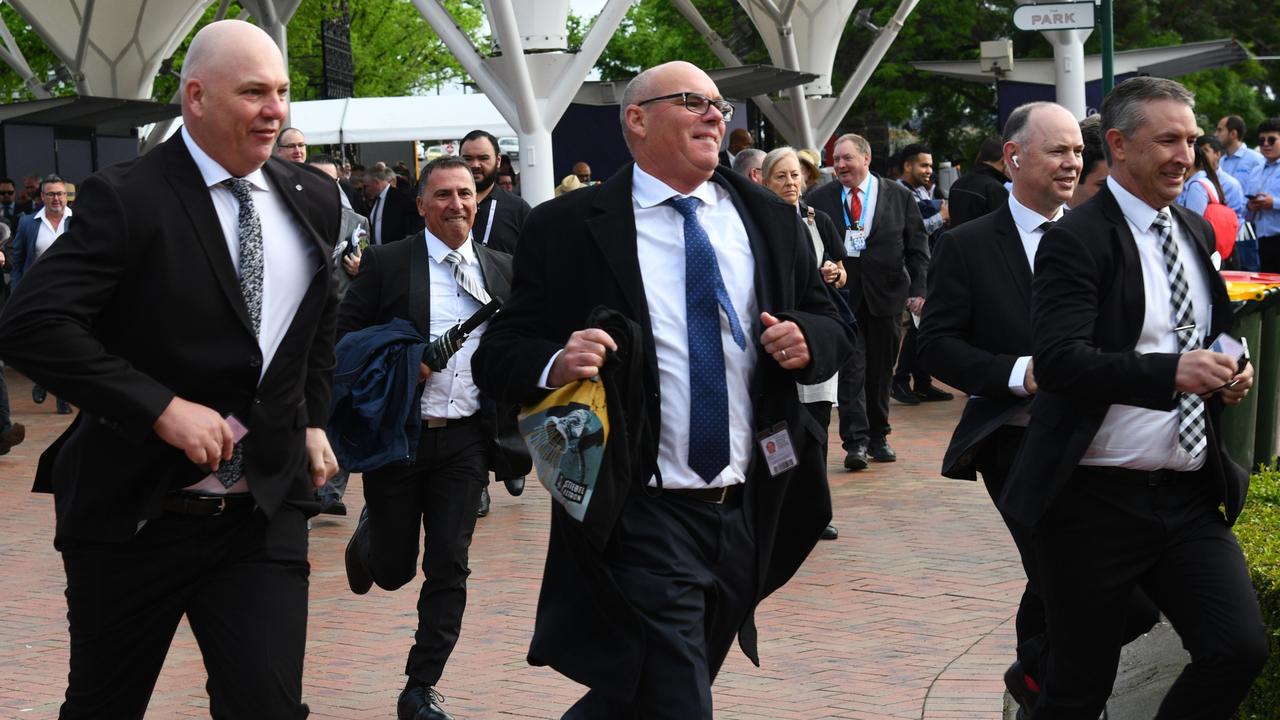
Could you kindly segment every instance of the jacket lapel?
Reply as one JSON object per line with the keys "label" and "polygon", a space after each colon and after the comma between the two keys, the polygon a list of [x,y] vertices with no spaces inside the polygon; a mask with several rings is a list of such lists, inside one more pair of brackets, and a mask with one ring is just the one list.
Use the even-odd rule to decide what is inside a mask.
{"label": "jacket lapel", "polygon": [[1231,326],[1231,315],[1228,301],[1225,294],[1225,287],[1218,270],[1214,268],[1210,256],[1217,248],[1212,239],[1201,232],[1201,226],[1190,219],[1191,212],[1177,205],[1169,205],[1170,209],[1182,229],[1192,241],[1195,251],[1196,258],[1209,285],[1208,289],[1211,302],[1210,329],[1204,340],[1210,344],[1216,336]]}
{"label": "jacket lapel", "polygon": [[1013,219],[1007,203],[998,208],[995,226],[996,236],[994,241],[1008,268],[1014,285],[1018,290],[1024,303],[1029,306],[1031,295],[1032,268],[1027,258],[1020,234]]}
{"label": "jacket lapel", "polygon": [[[765,241],[765,236],[786,237],[789,229],[781,227],[776,214],[766,213],[764,209],[770,207],[768,203],[751,205],[744,201],[742,192],[734,184],[740,177],[717,168],[712,180],[725,188],[742,221],[748,237],[754,261],[754,283],[757,306],[762,310],[778,306],[775,279],[776,274],[763,272],[762,266],[776,266],[779,260],[773,254],[773,245]],[[757,336],[762,331],[756,318],[751,318],[752,330],[751,336]]]}
{"label": "jacket lapel", "polygon": [[492,298],[504,302],[510,297],[510,288],[507,280],[502,273],[495,265],[489,248],[473,240],[473,244],[481,270],[486,288]]}
{"label": "jacket lapel", "polygon": [[404,242],[410,243],[409,292],[408,296],[410,319],[423,337],[430,337],[430,285],[429,264],[431,260],[426,248],[425,231],[420,230]]}
{"label": "jacket lapel", "polygon": [[1141,331],[1145,314],[1145,285],[1136,244],[1120,206],[1108,187],[1104,186],[1095,199],[1099,203],[1101,211],[1111,228],[1112,240],[1119,250],[1121,281],[1122,334],[1127,350],[1135,347]]}
{"label": "jacket lapel", "polygon": [[166,177],[179,201],[176,205],[188,215],[192,232],[203,250],[221,289],[247,332],[253,334],[252,326],[221,226],[207,187],[180,134],[176,134],[163,145]]}
{"label": "jacket lapel", "polygon": [[304,234],[315,248],[322,260],[321,265],[326,270],[331,269],[331,259],[330,255],[335,238],[323,238],[307,213],[303,209],[301,204],[305,193],[304,185],[298,181],[298,170],[289,163],[279,160],[273,156],[263,167],[264,174],[273,188],[298,223]]}

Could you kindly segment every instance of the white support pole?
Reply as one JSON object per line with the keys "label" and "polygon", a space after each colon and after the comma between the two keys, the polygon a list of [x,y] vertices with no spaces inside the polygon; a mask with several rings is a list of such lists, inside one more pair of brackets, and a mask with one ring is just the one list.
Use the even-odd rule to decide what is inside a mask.
{"label": "white support pole", "polygon": [[552,88],[544,108],[544,122],[549,128],[556,125],[623,19],[633,0],[610,0],[600,12],[587,32],[580,50],[564,73],[558,78]]}
{"label": "white support pole", "polygon": [[25,58],[4,21],[0,17],[0,36],[3,40],[4,47],[0,49],[0,58],[21,77],[25,84],[37,98],[51,98],[51,93],[46,90],[31,70]]}
{"label": "white support pole", "polygon": [[828,110],[817,127],[815,136],[824,141],[834,133],[860,93],[902,28],[907,18],[920,0],[903,0],[891,20],[881,30],[876,39],[860,61],[853,75],[849,78],[836,101]]}
{"label": "white support pole", "polygon": [[[806,98],[802,84],[788,89],[791,99],[794,135],[790,137],[791,141],[797,143],[803,148],[816,149]],[[788,70],[799,70],[798,54],[792,25],[789,22],[777,28],[782,47],[783,61]]]}
{"label": "white support pole", "polygon": [[502,116],[510,122],[517,117],[517,109],[508,97],[506,84],[485,65],[475,48],[446,10],[439,4],[439,0],[412,0],[420,13],[424,17],[451,52]]}
{"label": "white support pole", "polygon": [[91,94],[85,74],[83,70],[89,37],[92,27],[92,20],[97,0],[88,0],[86,3],[79,33],[75,57],[71,67],[78,93],[83,96]]}
{"label": "white support pole", "polygon": [[1056,101],[1067,109],[1078,119],[1083,119],[1087,112],[1085,65],[1084,60],[1084,42],[1093,30],[1061,30],[1042,33],[1053,46],[1056,90]]}
{"label": "white support pole", "polygon": [[514,96],[519,118],[515,128],[520,136],[521,189],[523,197],[533,206],[553,197],[556,185],[553,174],[551,132],[542,121],[511,0],[490,0],[490,25],[501,46],[507,72],[508,87]]}

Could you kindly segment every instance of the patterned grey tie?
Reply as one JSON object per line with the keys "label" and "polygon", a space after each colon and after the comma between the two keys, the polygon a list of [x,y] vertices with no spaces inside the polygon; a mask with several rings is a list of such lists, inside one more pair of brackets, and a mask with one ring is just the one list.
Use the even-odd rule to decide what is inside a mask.
{"label": "patterned grey tie", "polygon": [[[239,249],[239,282],[255,337],[260,335],[264,267],[262,230],[260,220],[253,203],[250,183],[242,178],[228,178],[222,182],[234,195],[239,204],[238,221]],[[232,457],[220,465],[216,474],[222,485],[229,488],[239,480],[243,473],[243,461],[242,444],[236,443]]]}
{"label": "patterned grey tie", "polygon": [[[1180,259],[1178,245],[1172,237],[1172,220],[1163,209],[1157,215],[1151,227],[1159,240],[1171,288],[1172,320],[1177,336],[1179,353],[1186,353],[1199,347],[1192,302],[1183,266]],[[1178,403],[1178,440],[1181,447],[1194,458],[1203,453],[1207,446],[1204,400],[1196,394],[1181,393]]]}
{"label": "patterned grey tie", "polygon": [[464,271],[462,267],[462,256],[457,250],[449,252],[444,261],[451,266],[453,275],[458,285],[482,305],[487,305],[492,299],[480,281],[472,275]]}

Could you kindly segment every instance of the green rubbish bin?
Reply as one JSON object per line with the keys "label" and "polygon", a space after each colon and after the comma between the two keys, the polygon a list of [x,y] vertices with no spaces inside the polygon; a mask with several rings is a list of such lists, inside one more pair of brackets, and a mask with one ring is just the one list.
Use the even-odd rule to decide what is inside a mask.
{"label": "green rubbish bin", "polygon": [[[1235,462],[1252,473],[1256,468],[1254,462],[1256,430],[1259,400],[1265,390],[1260,380],[1263,374],[1260,370],[1263,362],[1280,360],[1280,353],[1267,353],[1262,341],[1262,313],[1263,303],[1259,301],[1233,302],[1234,323],[1232,334],[1244,340],[1249,347],[1255,371],[1255,386],[1238,405],[1225,407],[1222,418],[1222,429],[1228,453]],[[1274,375],[1267,384],[1271,385],[1270,392],[1275,393],[1275,380]]]}
{"label": "green rubbish bin", "polygon": [[[1280,287],[1266,291],[1263,301],[1247,304],[1259,306],[1261,325],[1260,339],[1254,356],[1255,386],[1250,395],[1255,396],[1257,404],[1253,456],[1253,467],[1274,462],[1280,450]],[[1254,347],[1250,339],[1250,348]]]}

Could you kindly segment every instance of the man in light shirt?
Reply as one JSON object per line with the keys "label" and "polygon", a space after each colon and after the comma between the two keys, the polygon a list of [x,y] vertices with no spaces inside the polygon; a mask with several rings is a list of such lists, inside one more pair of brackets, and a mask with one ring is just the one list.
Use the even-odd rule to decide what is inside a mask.
{"label": "man in light shirt", "polygon": [[[521,237],[514,294],[498,315],[473,359],[478,385],[500,399],[534,403],[552,389],[605,372],[607,388],[615,359],[639,371],[617,397],[647,419],[610,437],[606,456],[636,446],[623,470],[603,466],[595,483],[619,501],[593,500],[582,524],[553,502],[552,532],[529,659],[591,688],[563,717],[570,719],[712,720],[711,686],[737,635],[746,654],[756,660],[755,605],[787,581],[817,542],[832,515],[820,444],[827,439],[800,403],[794,385],[830,378],[851,352],[851,334],[826,297],[807,233],[791,205],[727,168],[717,167],[717,152],[733,109],[702,69],[674,61],[645,71],[630,82],[621,100],[623,135],[636,162],[604,182],[546,202],[532,210]],[[615,311],[637,326],[632,334],[583,327],[589,313],[600,305]],[[604,552],[596,552],[590,531],[606,527]]]}
{"label": "man in light shirt", "polygon": [[303,718],[302,672],[308,600],[307,515],[315,512],[314,490],[337,468],[325,434],[333,361],[332,340],[337,304],[328,269],[341,208],[334,181],[313,169],[272,158],[275,138],[287,114],[288,75],[279,50],[264,30],[228,19],[202,27],[190,44],[179,80],[184,129],[135,161],[104,169],[81,184],[76,222],[31,268],[0,317],[0,355],[38,382],[80,406],[82,414],[50,448],[37,473],[35,489],[55,493],[56,537],[67,579],[71,669],[61,718],[142,718],[175,631],[184,615],[203,653],[212,716],[230,718]]}
{"label": "man in light shirt", "polygon": [[1243,119],[1237,115],[1229,115],[1220,119],[1215,129],[1214,135],[1222,145],[1224,151],[1220,164],[1221,170],[1235,177],[1242,185],[1247,186],[1249,178],[1256,168],[1262,165],[1264,161],[1263,155],[1256,150],[1250,148],[1244,143],[1247,133],[1247,129]]}
{"label": "man in light shirt", "polygon": [[1233,714],[1268,656],[1268,640],[1244,559],[1230,527],[1244,504],[1248,476],[1228,457],[1219,427],[1223,404],[1238,403],[1252,385],[1253,368],[1233,354],[1209,349],[1232,325],[1225,287],[1210,261],[1215,235],[1205,219],[1174,204],[1193,159],[1192,146],[1198,134],[1191,94],[1176,81],[1141,76],[1118,85],[1103,101],[1101,125],[1111,173],[1104,190],[1049,229],[1038,244],[1031,297],[1036,393],[1026,433],[1000,499],[1000,510],[1030,533],[1041,580],[1050,652],[1032,717],[1041,720],[1095,718],[1103,710],[1113,684],[1124,631],[1125,611],[1135,586],[1145,591],[1176,629],[1192,658],[1162,702],[1157,718],[1228,718]]}
{"label": "man in light shirt", "polygon": [[[458,638],[467,598],[468,552],[477,517],[475,510],[488,477],[489,425],[481,417],[481,394],[472,380],[471,358],[487,327],[487,322],[477,327],[444,368],[436,372],[420,363],[420,398],[410,410],[419,414],[421,428],[412,463],[396,462],[365,472],[365,508],[345,554],[348,580],[353,593],[366,594],[374,583],[386,590],[396,590],[416,578],[420,547],[425,577],[418,600],[418,626],[406,665],[407,684],[396,705],[399,720],[449,720],[436,687]],[[471,232],[476,206],[475,184],[467,164],[460,158],[444,155],[425,166],[416,205],[426,228],[402,241],[368,248],[341,306],[338,325],[340,335],[400,319],[409,320],[424,337],[434,339],[472,316],[491,299],[507,300],[511,257],[474,241]]]}

